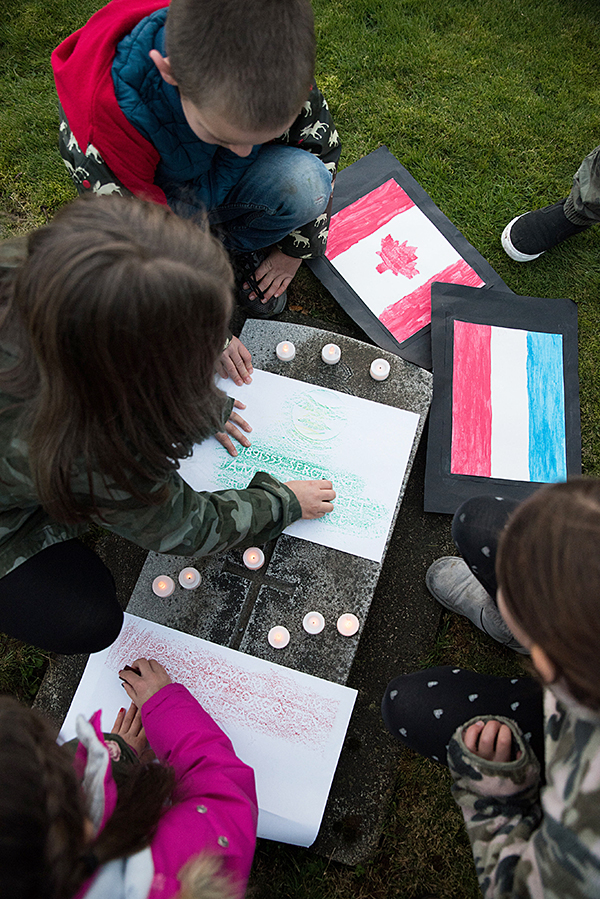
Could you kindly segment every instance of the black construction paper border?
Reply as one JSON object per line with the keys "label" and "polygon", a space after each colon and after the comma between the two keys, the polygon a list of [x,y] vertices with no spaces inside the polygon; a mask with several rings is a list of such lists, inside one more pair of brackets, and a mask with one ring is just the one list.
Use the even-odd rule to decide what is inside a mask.
{"label": "black construction paper border", "polygon": [[[484,281],[486,285],[476,290],[485,290],[491,287],[512,292],[481,254],[473,247],[456,227],[441,211],[426,192],[384,145],[341,171],[337,176],[333,196],[332,214],[336,213],[391,179],[395,180],[463,258]],[[378,346],[431,371],[432,365],[430,332],[431,328],[429,324],[403,342],[399,342],[368,307],[325,256],[307,260],[307,265],[351,317]]]}
{"label": "black construction paper border", "polygon": [[542,484],[464,475],[450,474],[452,406],[453,333],[455,319],[475,323],[562,334],[565,387],[566,451],[567,477],[581,474],[581,435],[578,366],[577,305],[569,299],[548,299],[523,297],[496,290],[486,290],[460,285],[436,283],[432,287],[432,304],[433,398],[430,413],[425,480],[424,511],[453,513],[464,500],[477,495],[494,495],[521,500],[535,492]]}

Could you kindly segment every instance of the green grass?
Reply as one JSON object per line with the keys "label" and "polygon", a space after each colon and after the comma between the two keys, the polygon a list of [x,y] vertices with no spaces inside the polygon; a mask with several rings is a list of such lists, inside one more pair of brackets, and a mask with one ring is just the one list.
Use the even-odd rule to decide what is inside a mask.
{"label": "green grass", "polygon": [[[600,87],[597,76],[600,12],[597,0],[314,0],[319,45],[318,82],[326,94],[343,141],[342,167],[385,143],[515,292],[545,298],[570,297],[578,304],[583,458],[584,472],[600,476],[600,381],[596,375],[600,353],[600,227],[589,230],[527,266],[511,262],[500,248],[499,233],[512,216],[566,197],[579,161],[596,146],[600,132]],[[260,843],[253,878],[255,895],[264,899],[338,899],[352,897],[414,899],[432,890],[445,899],[471,899],[479,895],[461,818],[450,797],[447,774],[406,751],[401,759],[394,799],[377,854],[366,864],[350,870],[297,848]],[[101,5],[93,0],[7,0],[0,25],[0,226],[8,232],[39,224],[75,195],[57,151],[57,112],[49,59],[51,49]],[[483,672],[511,674],[520,670],[520,659],[499,648],[456,616],[448,617],[428,664],[459,663]],[[36,687],[37,655],[7,640],[0,644],[0,687],[30,699]],[[291,303],[306,314],[342,325],[345,315],[308,271],[301,273],[291,291]]]}

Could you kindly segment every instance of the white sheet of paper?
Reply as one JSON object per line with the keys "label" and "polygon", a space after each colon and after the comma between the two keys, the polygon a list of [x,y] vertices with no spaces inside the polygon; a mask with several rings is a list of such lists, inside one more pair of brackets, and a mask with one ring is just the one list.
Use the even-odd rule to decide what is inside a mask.
{"label": "white sheet of paper", "polygon": [[164,665],[174,681],[184,684],[229,736],[239,757],[254,769],[259,803],[258,836],[308,847],[316,838],[356,697],[356,690],[250,656],[126,613],[123,629],[114,644],[101,652],[91,655],[59,735],[61,741],[75,737],[75,723],[78,713],[88,718],[98,709],[102,709],[102,729],[109,733],[119,710],[127,700],[117,672],[140,657],[154,658]]}
{"label": "white sheet of paper", "polygon": [[[461,259],[457,251],[418,207],[414,206],[408,210],[396,216],[384,225],[336,257],[331,263],[351,286],[378,318],[386,308],[414,291],[429,280],[432,276]],[[407,250],[412,247],[413,253],[406,253],[410,257],[414,256],[414,261],[407,267],[410,277],[387,270],[382,272],[377,271],[377,266],[382,264],[382,258],[378,253],[381,249],[382,240],[388,235],[400,243],[407,242]]]}
{"label": "white sheet of paper", "polygon": [[378,562],[382,557],[419,420],[419,414],[255,369],[252,384],[236,387],[231,380],[219,381],[219,386],[229,394],[245,403],[247,408],[239,413],[252,425],[250,449],[236,445],[240,454],[234,458],[213,438],[195,447],[191,458],[181,461],[180,474],[196,491],[246,488],[256,471],[266,471],[282,481],[325,478],[332,481],[337,494],[333,512],[317,520],[299,520],[286,529],[286,533]]}

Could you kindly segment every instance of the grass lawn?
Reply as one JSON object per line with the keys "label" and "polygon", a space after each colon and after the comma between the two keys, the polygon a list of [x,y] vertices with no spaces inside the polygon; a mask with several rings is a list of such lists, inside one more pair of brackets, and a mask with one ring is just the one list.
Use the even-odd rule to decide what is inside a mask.
{"label": "grass lawn", "polygon": [[[600,476],[600,380],[597,376],[600,333],[600,228],[588,230],[537,261],[523,266],[509,260],[498,243],[503,226],[515,215],[565,198],[580,160],[600,142],[600,89],[597,64],[600,39],[600,5],[590,0],[314,0],[319,44],[318,81],[327,97],[343,141],[342,167],[350,164],[385,143],[515,292],[544,298],[571,297],[579,308],[581,410],[584,472]],[[284,899],[331,899],[355,897],[414,899],[432,891],[444,899],[462,899],[479,896],[467,840],[449,794],[446,772],[405,752],[400,766],[394,802],[376,857],[355,869],[343,868],[299,849],[262,843],[255,864],[254,896]],[[5,0],[0,28],[0,227],[5,233],[28,229],[44,221],[75,194],[57,151],[57,111],[49,60],[51,49],[86,20],[101,3],[96,0]],[[460,619],[446,622],[429,663],[465,664],[484,672],[512,673],[519,670],[519,659],[494,646]],[[0,688],[32,699],[43,656],[9,639],[0,642]],[[334,302],[306,270],[293,285],[292,301],[299,309],[336,323],[340,315]]]}

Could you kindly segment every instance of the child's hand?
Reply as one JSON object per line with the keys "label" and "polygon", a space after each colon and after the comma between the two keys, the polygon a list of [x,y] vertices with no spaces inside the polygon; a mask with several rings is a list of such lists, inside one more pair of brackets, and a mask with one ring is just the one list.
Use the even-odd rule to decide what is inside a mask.
{"label": "child's hand", "polygon": [[172,682],[170,677],[163,666],[155,660],[149,660],[141,658],[133,662],[131,667],[127,667],[119,672],[119,676],[128,695],[137,708],[141,709],[144,703],[162,688]]}
{"label": "child's hand", "polygon": [[309,481],[292,481],[285,483],[295,494],[301,506],[303,519],[317,519],[334,510],[332,502],[336,496],[331,481],[323,480],[311,480]]}
{"label": "child's hand", "polygon": [[136,753],[139,759],[149,750],[149,746],[144,729],[142,724],[140,711],[133,702],[127,711],[123,709],[120,710],[110,733],[121,736],[125,741]]}
{"label": "child's hand", "polygon": [[[261,302],[265,303],[274,296],[279,296],[290,284],[300,265],[301,259],[288,256],[278,249],[274,248],[255,271],[255,278],[264,296]],[[253,292],[249,294],[249,299],[253,300],[257,295]],[[245,283],[243,288],[247,289],[249,285]]]}
{"label": "child's hand", "polygon": [[251,354],[242,342],[235,335],[221,355],[217,363],[217,373],[223,378],[231,377],[234,382],[240,387],[243,383],[250,384],[252,381],[252,376],[253,370]]}
{"label": "child's hand", "polygon": [[[230,455],[234,457],[238,455],[237,449],[235,448],[229,435],[233,437],[245,447],[251,446],[250,442],[239,429],[240,428],[247,432],[252,432],[252,427],[239,415],[233,411],[225,426],[225,431],[215,434],[216,439],[226,448]],[[235,400],[233,408],[245,409],[247,407],[241,401]]]}
{"label": "child's hand", "polygon": [[[510,729],[507,725],[495,720],[490,720],[485,723],[480,721],[468,727],[463,736],[465,745],[469,750],[484,760],[500,762],[506,762],[511,761],[512,747],[512,734]],[[519,758],[521,753],[519,752],[516,757]]]}

